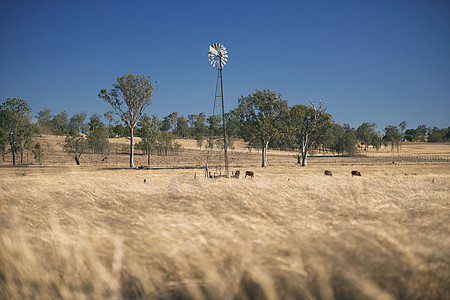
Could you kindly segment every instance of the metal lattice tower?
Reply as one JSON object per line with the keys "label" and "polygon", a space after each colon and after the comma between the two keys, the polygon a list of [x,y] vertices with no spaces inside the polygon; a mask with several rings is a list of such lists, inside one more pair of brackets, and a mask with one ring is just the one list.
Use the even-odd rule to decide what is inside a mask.
{"label": "metal lattice tower", "polygon": [[[217,136],[212,131],[208,143],[208,151],[206,165],[206,171],[205,175],[210,178],[213,177],[222,176],[229,177],[228,157],[227,148],[227,143],[226,120],[224,104],[223,87],[222,73],[223,67],[226,64],[228,55],[225,47],[218,43],[210,45],[208,54],[210,62],[218,71],[213,110],[213,119],[218,117],[222,124],[222,131],[223,135],[221,137]],[[220,148],[221,143],[223,146],[223,153],[221,153]]]}

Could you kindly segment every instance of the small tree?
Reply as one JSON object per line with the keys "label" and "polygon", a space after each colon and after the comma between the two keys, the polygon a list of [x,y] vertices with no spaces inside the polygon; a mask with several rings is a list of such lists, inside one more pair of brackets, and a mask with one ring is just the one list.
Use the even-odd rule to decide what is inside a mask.
{"label": "small tree", "polygon": [[51,134],[52,132],[53,125],[52,120],[51,110],[49,109],[46,109],[39,111],[36,117],[39,127],[39,133],[42,134]]}
{"label": "small tree", "polygon": [[81,133],[85,134],[87,130],[87,125],[86,127],[85,120],[88,114],[84,111],[80,112],[82,113],[77,113],[72,116],[69,121],[68,126],[69,132],[70,134]]}
{"label": "small tree", "polygon": [[147,165],[150,166],[150,162],[151,156],[152,151],[156,149],[157,141],[160,134],[161,133],[160,128],[161,123],[159,119],[154,115],[151,117],[145,114],[143,115],[139,124],[138,136],[142,138],[141,142],[137,145],[147,154]]}
{"label": "small tree", "polygon": [[200,149],[200,151],[202,150],[202,146],[206,138],[205,136],[198,134],[197,136],[197,133],[195,137],[197,144],[197,145]]}
{"label": "small tree", "polygon": [[5,102],[0,105],[0,126],[7,135],[11,150],[13,161],[13,165],[16,165],[16,153],[18,147],[19,149],[23,140],[23,135],[25,132],[25,128],[30,124],[30,118],[31,108],[28,103],[24,100],[16,98],[8,98]]}
{"label": "small tree", "polygon": [[183,115],[177,118],[176,131],[175,131],[177,136],[181,138],[187,137],[190,136],[190,129],[188,123],[188,121]]}
{"label": "small tree", "polygon": [[34,149],[32,151],[34,155],[35,160],[39,163],[43,163],[44,159],[44,152],[42,148],[40,143],[38,142],[34,145]]}
{"label": "small tree", "polygon": [[66,137],[64,147],[67,152],[73,155],[77,165],[80,165],[80,159],[81,155],[85,153],[88,148],[88,142],[86,138],[82,136],[76,135],[70,135]]}
{"label": "small tree", "polygon": [[69,124],[68,115],[66,111],[64,111],[54,116],[52,120],[54,133],[57,135],[65,135],[68,133],[69,129]]}
{"label": "small tree", "polygon": [[267,89],[261,90],[263,91],[258,90],[254,93],[245,97],[241,96],[238,100],[239,104],[236,113],[239,119],[240,127],[240,134],[244,139],[246,141],[254,145],[259,144],[262,150],[262,167],[267,167],[268,163],[267,158],[267,153],[270,141],[280,135],[285,121],[283,119],[286,114],[288,107],[287,101],[281,99],[281,95]]}
{"label": "small tree", "polygon": [[407,123],[406,121],[402,121],[399,125],[399,126],[401,130],[401,136],[400,147],[400,149],[403,143],[404,137],[405,128],[406,129],[407,127]]}
{"label": "small tree", "polygon": [[146,108],[150,105],[152,97],[155,93],[157,89],[151,82],[151,76],[146,76],[134,75],[131,73],[118,78],[117,77],[117,82],[113,84],[113,88],[109,91],[102,89],[98,96],[111,105],[115,112],[126,125],[129,129],[130,133],[130,168],[134,167],[134,142],[133,135],[134,129],[141,118]]}

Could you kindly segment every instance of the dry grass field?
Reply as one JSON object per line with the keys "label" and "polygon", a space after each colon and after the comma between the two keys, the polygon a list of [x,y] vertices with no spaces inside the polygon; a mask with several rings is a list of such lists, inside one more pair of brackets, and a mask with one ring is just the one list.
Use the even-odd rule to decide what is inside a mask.
{"label": "dry grass field", "polygon": [[[384,160],[343,158],[326,160],[312,157],[310,166],[303,168],[296,166],[292,153],[269,153],[269,168],[260,169],[258,152],[233,151],[232,169],[255,171],[254,179],[206,179],[202,174],[203,153],[187,146],[178,156],[153,157],[156,168],[149,170],[126,169],[127,156],[114,154],[108,164],[95,164],[95,155],[87,155],[79,168],[63,153],[58,151],[58,141],[48,141],[48,149],[53,148],[57,158],[48,158],[43,166],[28,166],[13,168],[4,163],[0,168],[0,299],[304,299],[450,299],[450,164],[443,162],[408,162],[391,164]],[[442,145],[446,150],[437,149],[441,155],[449,155],[449,145]],[[350,173],[354,169],[360,170],[362,177],[352,177]],[[323,176],[324,169],[332,170],[333,177]],[[137,164],[146,162],[146,158],[138,156]]]}

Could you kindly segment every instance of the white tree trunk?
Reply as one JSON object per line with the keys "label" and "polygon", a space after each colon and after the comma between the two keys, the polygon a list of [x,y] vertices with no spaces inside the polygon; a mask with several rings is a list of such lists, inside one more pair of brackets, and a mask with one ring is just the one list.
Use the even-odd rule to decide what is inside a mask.
{"label": "white tree trunk", "polygon": [[267,167],[268,163],[267,159],[267,155],[268,145],[269,141],[265,141],[263,142],[262,153],[262,167]]}
{"label": "white tree trunk", "polygon": [[131,127],[130,130],[131,135],[130,142],[130,168],[133,168],[134,166],[134,148],[133,133],[133,129],[135,128]]}

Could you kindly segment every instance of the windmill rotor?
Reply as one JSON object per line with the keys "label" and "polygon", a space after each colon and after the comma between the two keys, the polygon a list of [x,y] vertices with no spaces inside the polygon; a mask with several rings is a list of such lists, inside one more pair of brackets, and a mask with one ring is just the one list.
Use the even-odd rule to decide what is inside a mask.
{"label": "windmill rotor", "polygon": [[227,51],[225,47],[221,44],[219,43],[215,43],[211,45],[210,44],[208,54],[209,60],[212,66],[216,68],[220,68],[226,65],[228,57]]}

